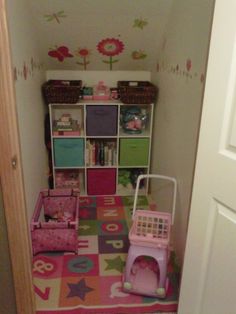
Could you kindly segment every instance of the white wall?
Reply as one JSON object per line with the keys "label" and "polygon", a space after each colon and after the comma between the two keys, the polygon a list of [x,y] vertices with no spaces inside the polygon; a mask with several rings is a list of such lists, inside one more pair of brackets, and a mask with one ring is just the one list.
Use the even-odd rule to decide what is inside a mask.
{"label": "white wall", "polygon": [[[152,79],[159,87],[159,100],[155,111],[152,168],[152,172],[173,176],[177,178],[178,184],[177,213],[175,221],[173,239],[180,262],[182,263],[185,245],[187,227],[190,202],[191,190],[197,141],[205,74],[212,14],[213,10],[213,0],[177,0],[173,5],[168,22],[158,58],[157,66],[155,70],[152,74]],[[160,198],[160,206],[166,207],[166,195],[163,188],[159,186],[153,186],[155,192],[159,190]]]}
{"label": "white wall", "polygon": [[44,144],[44,116],[45,106],[43,103],[41,95],[41,85],[45,78],[45,72],[41,63],[40,50],[37,44],[37,34],[35,33],[34,26],[28,4],[27,0],[7,0],[9,29],[11,41],[11,47],[15,78],[15,86],[17,106],[21,147],[23,166],[23,172],[24,176],[28,218],[30,220],[38,192],[42,188],[47,187],[47,175],[48,169],[46,152]]}
{"label": "white wall", "polygon": [[82,80],[83,86],[92,86],[96,85],[99,81],[103,81],[108,87],[117,87],[117,81],[122,80],[132,80],[151,81],[151,71],[79,71],[73,70],[75,71],[67,70],[52,70],[46,72],[47,80],[53,79],[76,80]]}

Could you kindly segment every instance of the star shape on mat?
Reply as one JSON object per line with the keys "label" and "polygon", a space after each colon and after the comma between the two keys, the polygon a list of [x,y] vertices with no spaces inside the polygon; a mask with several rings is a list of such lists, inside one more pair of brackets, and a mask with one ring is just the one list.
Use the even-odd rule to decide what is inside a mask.
{"label": "star shape on mat", "polygon": [[67,295],[67,299],[68,298],[72,297],[77,296],[82,300],[84,301],[87,293],[93,291],[94,289],[87,286],[84,278],[79,281],[79,282],[75,284],[71,283],[68,283],[68,286],[70,290],[69,294]]}
{"label": "star shape on mat", "polygon": [[122,260],[120,256],[115,257],[117,258],[111,259],[105,259],[106,263],[107,261],[107,266],[105,270],[110,270],[114,269],[120,272],[121,274],[123,270],[124,265],[125,267],[125,262]]}

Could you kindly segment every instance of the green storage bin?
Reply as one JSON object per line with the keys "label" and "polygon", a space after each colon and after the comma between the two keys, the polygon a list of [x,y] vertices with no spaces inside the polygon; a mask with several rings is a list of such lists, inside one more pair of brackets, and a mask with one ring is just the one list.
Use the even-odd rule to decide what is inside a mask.
{"label": "green storage bin", "polygon": [[58,167],[79,167],[84,166],[84,141],[83,139],[75,138],[57,138],[59,139],[54,139],[54,158],[55,166]]}
{"label": "green storage bin", "polygon": [[149,139],[145,138],[126,138],[124,139],[120,139],[120,148],[119,165],[122,166],[148,166],[149,146]]}

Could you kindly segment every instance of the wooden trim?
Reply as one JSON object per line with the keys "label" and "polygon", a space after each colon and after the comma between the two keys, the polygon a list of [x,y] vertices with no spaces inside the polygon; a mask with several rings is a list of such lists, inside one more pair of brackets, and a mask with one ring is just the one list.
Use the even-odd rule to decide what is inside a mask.
{"label": "wooden trim", "polygon": [[21,156],[19,140],[19,136],[13,72],[12,69],[10,47],[5,0],[0,0],[0,93],[0,143],[1,147],[0,164],[0,174],[6,220],[12,268],[15,291],[17,311],[18,314],[30,314],[35,313],[34,296],[32,278],[32,267],[29,234],[29,230],[26,213],[26,207]]}

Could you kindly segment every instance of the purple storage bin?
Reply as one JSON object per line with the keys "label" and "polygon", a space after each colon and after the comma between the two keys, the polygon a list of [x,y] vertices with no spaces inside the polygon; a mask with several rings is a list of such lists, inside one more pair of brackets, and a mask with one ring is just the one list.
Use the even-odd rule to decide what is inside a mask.
{"label": "purple storage bin", "polygon": [[87,136],[116,136],[117,132],[117,106],[109,105],[88,105],[86,111],[86,125],[87,131],[86,129]]}
{"label": "purple storage bin", "polygon": [[108,169],[104,168],[106,169],[88,169],[87,172],[87,189],[88,195],[112,195],[116,193],[116,169]]}

